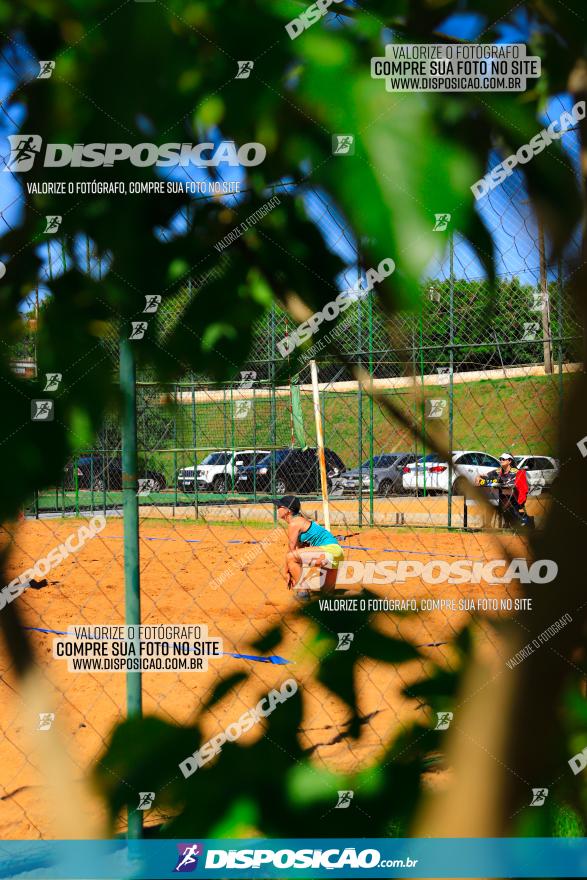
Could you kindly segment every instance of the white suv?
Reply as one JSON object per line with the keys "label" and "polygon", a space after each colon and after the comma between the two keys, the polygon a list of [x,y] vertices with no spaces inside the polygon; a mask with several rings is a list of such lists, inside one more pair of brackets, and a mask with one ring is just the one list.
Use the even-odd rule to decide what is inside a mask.
{"label": "white suv", "polygon": [[[257,458],[265,457],[269,450],[244,450],[240,451],[222,451],[209,453],[196,468],[197,491],[221,493],[228,491],[232,487],[233,475],[236,481],[237,469],[249,465],[254,465]],[[194,466],[188,467],[179,470],[177,481],[179,490],[186,492],[194,492]]]}
{"label": "white suv", "polygon": [[514,460],[515,467],[526,470],[530,494],[539,494],[546,489],[550,489],[558,475],[559,471],[559,463],[558,459],[548,456],[526,455],[528,456],[517,456]]}
{"label": "white suv", "polygon": [[[404,490],[418,493],[425,488],[427,492],[448,492],[448,485],[449,469],[448,462],[441,460],[439,454],[433,453],[421,458],[418,462],[404,466],[402,478]],[[455,450],[453,454],[452,493],[456,495],[464,495],[467,479],[473,484],[477,476],[483,476],[491,470],[500,467],[499,460],[493,456],[481,451]]]}

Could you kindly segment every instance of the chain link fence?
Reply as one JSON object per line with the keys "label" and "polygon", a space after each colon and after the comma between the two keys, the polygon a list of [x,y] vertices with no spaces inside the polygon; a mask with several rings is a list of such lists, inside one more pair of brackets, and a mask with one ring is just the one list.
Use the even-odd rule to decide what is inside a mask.
{"label": "chain link fence", "polygon": [[[367,479],[358,481],[355,519],[362,524],[365,498],[369,499],[369,523],[373,524],[373,496],[431,494],[431,486],[405,484],[392,473],[392,483],[379,473],[379,457],[402,453],[422,458],[428,452],[426,442],[415,441],[400,423],[395,424],[354,380],[349,365],[361,366],[372,378],[374,387],[419,424],[425,437],[433,419],[446,425],[452,448],[495,456],[505,449],[520,457],[556,458],[558,443],[551,416],[562,408],[565,385],[579,360],[581,337],[579,318],[566,295],[563,265],[547,272],[545,255],[548,246],[537,226],[524,221],[526,231],[537,238],[522,271],[499,274],[493,297],[484,279],[471,277],[477,264],[465,239],[448,233],[447,254],[423,283],[421,311],[386,317],[373,294],[357,296],[329,333],[346,358],[342,363],[322,342],[310,343],[293,373],[290,355],[282,356],[280,346],[296,326],[290,317],[274,305],[256,328],[250,358],[233,383],[217,384],[196,375],[166,386],[139,379],[137,386],[137,416],[139,471],[145,503],[179,512],[188,506],[198,516],[202,506],[223,504],[231,518],[240,507],[288,491],[316,500],[320,489],[309,362],[312,357],[318,365],[322,419],[333,500],[352,486],[342,486],[341,475],[362,465]],[[65,470],[62,484],[31,500],[34,512],[116,509],[121,503],[120,428],[114,420],[107,420],[93,449],[82,450]],[[360,273],[359,262],[347,273],[346,285],[353,285]],[[159,319],[163,328],[178,316],[167,309]],[[536,488],[548,489],[543,474],[536,474]],[[188,295],[175,303],[180,314]],[[447,514],[452,503],[446,486]]]}
{"label": "chain link fence", "polygon": [[[286,542],[271,498],[291,492],[300,496],[309,517],[322,518],[310,357],[317,361],[332,527],[350,562],[494,558],[493,537],[449,480],[447,464],[431,458],[429,471],[417,465],[430,452],[425,439],[442,422],[453,450],[473,456],[469,467],[486,469],[504,449],[539,463],[530,509],[539,519],[558,448],[555,417],[580,356],[580,323],[565,293],[565,266],[547,267],[548,244],[531,216],[516,176],[509,190],[490,194],[485,219],[500,215],[494,234],[499,257],[496,289],[493,297],[468,243],[446,223],[446,254],[426,275],[421,311],[386,317],[372,294],[358,297],[339,320],[336,339],[347,360],[343,363],[317,342],[304,352],[305,365],[288,375],[277,344],[296,328],[290,317],[273,306],[258,325],[249,360],[232,383],[220,384],[195,375],[165,386],[140,375],[136,385],[138,529],[133,613],[146,626],[201,621],[223,640],[223,656],[196,679],[182,668],[143,674],[139,689],[143,711],[171,724],[190,724],[197,714],[205,737],[217,736],[294,670],[307,706],[298,733],[305,757],[311,757],[316,771],[326,767],[347,774],[362,768],[389,743],[389,731],[401,729],[416,717],[435,730],[438,707],[418,693],[418,683],[431,661],[453,670],[455,655],[441,650],[469,620],[468,613],[432,610],[412,617],[387,615],[380,625],[386,635],[417,646],[422,656],[409,662],[384,665],[366,654],[356,663],[361,737],[350,742],[347,707],[316,679],[316,667],[325,647],[317,641],[316,622],[293,608],[281,574]],[[36,494],[26,511],[26,523],[3,533],[12,543],[10,574],[17,578],[34,571],[21,600],[38,656],[51,661],[52,641],[72,623],[114,625],[129,621],[124,562],[122,432],[118,419],[108,415],[92,449],[80,449],[65,470],[60,484]],[[33,733],[39,739],[55,723],[66,735],[74,766],[82,776],[91,764],[126,788],[131,815],[161,829],[174,819],[165,794],[183,779],[177,767],[165,785],[150,791],[148,770],[136,786],[103,757],[113,725],[125,716],[124,676],[82,668],[73,676],[53,660],[51,696]],[[4,826],[16,837],[51,836],[51,807],[40,784],[43,769],[19,734],[26,724],[24,707],[14,693],[12,667],[2,667],[3,765],[12,769],[3,779]],[[323,193],[304,193],[307,210],[349,264],[340,288],[353,285],[364,270],[355,239]],[[393,418],[355,381],[348,364],[363,367],[376,389],[421,426],[423,439],[416,439],[400,419]],[[68,546],[81,523],[100,523],[102,527],[76,551],[63,554],[59,564],[40,564],[55,547]],[[186,304],[205,284],[205,277],[162,306],[161,323],[179,321]],[[243,672],[243,681],[200,712],[219,680],[233,671]],[[68,265],[64,244],[48,250],[46,284]],[[30,309],[26,307],[22,347],[13,359],[35,358]],[[278,652],[264,641],[269,626],[282,628]],[[433,601],[438,589],[418,581],[419,598]],[[394,589],[397,598],[410,597],[416,588],[411,581]],[[329,630],[327,651],[339,650],[341,632]],[[525,553],[523,539],[508,535],[512,553]],[[494,632],[487,626],[481,636],[497,654]],[[103,341],[118,366],[115,335]],[[469,583],[453,591],[462,599],[476,594]],[[443,768],[441,755],[430,753],[429,768]],[[89,271],[101,272],[89,250],[85,255]],[[35,295],[34,320],[42,319],[42,304]]]}

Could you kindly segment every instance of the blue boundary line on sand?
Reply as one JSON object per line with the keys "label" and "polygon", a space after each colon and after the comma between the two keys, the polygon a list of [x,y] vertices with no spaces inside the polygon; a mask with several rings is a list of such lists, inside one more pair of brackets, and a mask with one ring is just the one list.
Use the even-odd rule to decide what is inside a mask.
{"label": "blue boundary line on sand", "polygon": [[[470,559],[473,561],[485,561],[484,559],[461,554],[439,553],[435,553],[430,551],[416,550],[408,550],[396,548],[385,548],[365,547],[357,545],[350,545],[340,544],[344,549],[348,549],[364,551],[373,550],[379,550],[386,553],[395,553],[409,555],[417,555],[432,556],[440,558],[451,557],[449,558]],[[166,537],[143,536],[139,540],[154,541],[152,540],[173,541],[179,540],[189,543],[201,543],[203,539],[168,538]],[[260,544],[264,543],[263,541],[251,540],[232,539],[223,543],[228,544]],[[124,536],[106,536],[103,538],[122,540]]]}

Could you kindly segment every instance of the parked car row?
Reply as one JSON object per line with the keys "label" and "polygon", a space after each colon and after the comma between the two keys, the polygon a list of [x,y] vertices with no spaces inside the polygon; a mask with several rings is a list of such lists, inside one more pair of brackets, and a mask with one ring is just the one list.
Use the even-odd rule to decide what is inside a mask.
{"label": "parked car row", "polygon": [[[401,494],[448,493],[450,477],[452,494],[464,494],[465,483],[500,467],[498,458],[480,450],[454,450],[452,475],[448,463],[435,453],[423,456],[413,452],[383,453],[365,461],[358,467],[347,469],[339,456],[328,447],[325,451],[328,491],[336,495],[368,493],[372,473],[374,493],[383,496]],[[197,489],[203,492],[225,493],[231,491],[245,494],[274,492],[279,495],[290,492],[302,494],[320,491],[319,459],[316,448],[299,449],[285,448],[271,450],[222,451],[210,453],[195,469]],[[530,492],[538,492],[551,486],[558,473],[558,461],[553,457],[528,455],[515,458],[514,465],[526,469]],[[178,473],[178,487],[185,492],[194,492],[194,467],[184,467]]]}
{"label": "parked car row", "polygon": [[[448,461],[444,461],[436,454],[429,454],[404,467],[402,477],[403,490],[417,493],[424,491],[432,493],[448,493],[451,474]],[[499,459],[483,451],[467,450],[455,450],[453,454],[453,460],[451,490],[453,495],[463,495],[466,481],[474,483],[476,477],[485,475],[490,471],[500,467]],[[514,459],[514,466],[526,470],[530,492],[535,494],[551,487],[558,473],[558,461],[554,458],[546,456],[521,456]]]}
{"label": "parked car row", "polygon": [[[405,468],[418,460],[419,456],[415,453],[390,453],[373,456],[373,491],[384,496],[399,494],[403,491],[403,473]],[[359,468],[355,468],[345,472],[333,480],[333,492],[344,493],[358,494],[361,485],[364,492],[369,491],[371,469],[370,460],[366,460]]]}
{"label": "parked car row", "polygon": [[[93,490],[97,492],[122,489],[122,461],[120,456],[110,457],[98,454],[82,456],[68,463],[64,470],[64,483],[66,488],[72,489],[76,487],[82,490]],[[150,490],[156,492],[166,488],[167,483],[164,475],[157,471],[140,466],[137,479],[144,481],[148,481]]]}
{"label": "parked car row", "polygon": [[[309,493],[319,491],[320,485],[318,456],[316,448],[297,449],[283,448],[274,450],[247,450],[235,452],[227,451],[211,453],[196,468],[197,491],[224,493],[232,489],[240,493],[267,492],[273,490],[280,496],[288,492]],[[327,476],[330,489],[334,478],[345,470],[345,466],[336,453],[329,449],[325,449]],[[178,476],[178,486],[183,491],[194,492],[194,466],[180,469]]]}
{"label": "parked car row", "polygon": [[[244,450],[242,451],[223,451],[209,453],[195,469],[195,475],[198,491],[207,492],[224,493],[231,489],[238,478],[238,471],[245,467],[252,466],[269,454],[269,450]],[[188,466],[180,470],[178,474],[178,487],[181,491],[194,492],[194,466]]]}
{"label": "parked car row", "polygon": [[[368,493],[372,473],[374,493],[383,496],[402,494],[447,493],[451,476],[452,494],[464,494],[465,482],[499,467],[499,460],[494,456],[479,450],[455,450],[451,475],[448,462],[435,453],[422,456],[413,452],[398,452],[378,454],[363,462],[360,467],[347,469],[338,454],[327,448],[325,452],[328,491],[336,495]],[[279,495],[290,493],[308,494],[320,491],[320,475],[317,448],[300,449],[285,447],[270,451],[265,449],[226,450],[209,453],[199,465],[183,468],[178,472],[177,486],[180,491],[194,493],[196,486],[199,492],[225,493],[232,491],[245,494],[274,492]],[[65,484],[71,488],[102,490],[120,490],[122,486],[122,464],[119,456],[111,457],[94,454],[77,458],[65,468]],[[559,472],[559,461],[551,456],[526,455],[514,457],[514,465],[526,471],[531,494],[538,493],[551,487]],[[164,474],[143,466],[139,468],[139,480],[149,481],[151,491],[157,492],[167,488]]]}

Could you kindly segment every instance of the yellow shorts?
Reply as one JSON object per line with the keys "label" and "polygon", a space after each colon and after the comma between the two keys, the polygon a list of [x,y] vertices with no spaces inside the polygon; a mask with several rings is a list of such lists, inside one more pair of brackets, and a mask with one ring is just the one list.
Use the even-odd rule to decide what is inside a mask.
{"label": "yellow shorts", "polygon": [[301,562],[307,565],[319,564],[315,561],[326,555],[326,563],[322,563],[322,567],[333,569],[337,569],[344,558],[343,549],[337,544],[326,545],[311,547],[305,547],[296,551]]}

